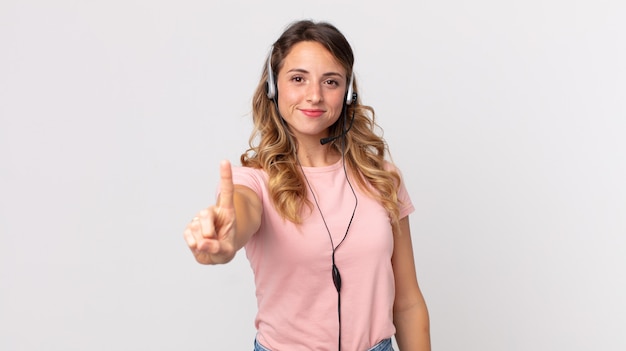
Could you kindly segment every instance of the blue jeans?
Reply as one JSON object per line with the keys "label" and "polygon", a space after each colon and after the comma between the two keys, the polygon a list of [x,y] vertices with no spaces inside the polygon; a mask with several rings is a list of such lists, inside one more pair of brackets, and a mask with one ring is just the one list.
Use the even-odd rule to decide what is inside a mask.
{"label": "blue jeans", "polygon": [[[394,351],[392,346],[392,342],[390,338],[382,341],[377,344],[373,347],[366,351]],[[264,347],[255,339],[254,346],[254,351],[270,351],[270,350]]]}

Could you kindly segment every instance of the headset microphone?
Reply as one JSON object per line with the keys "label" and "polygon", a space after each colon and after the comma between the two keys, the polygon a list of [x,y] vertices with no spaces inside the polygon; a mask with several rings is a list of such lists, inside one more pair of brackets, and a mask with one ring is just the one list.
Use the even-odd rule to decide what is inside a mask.
{"label": "headset microphone", "polygon": [[345,134],[343,131],[342,133],[336,136],[332,137],[328,137],[320,139],[321,146],[322,145],[324,145],[333,141],[345,135]]}
{"label": "headset microphone", "polygon": [[[351,128],[353,124],[354,120],[354,111],[353,111],[351,120],[349,125],[347,129],[343,130],[340,134],[332,137],[328,137],[320,139],[320,144],[324,145],[342,137],[344,137]],[[351,100],[350,102],[356,101],[357,97],[357,93],[352,93],[351,96]]]}

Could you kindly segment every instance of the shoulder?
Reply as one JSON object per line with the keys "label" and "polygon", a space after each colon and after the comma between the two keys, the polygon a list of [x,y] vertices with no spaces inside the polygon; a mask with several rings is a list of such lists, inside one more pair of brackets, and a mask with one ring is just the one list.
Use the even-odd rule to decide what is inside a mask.
{"label": "shoulder", "polygon": [[246,166],[232,166],[233,174],[255,176],[262,176],[266,175],[266,173],[263,169],[250,167]]}
{"label": "shoulder", "polygon": [[397,193],[399,204],[399,218],[403,218],[407,216],[415,210],[409,193],[406,186],[405,181],[399,167],[391,162],[385,160],[385,170],[396,173],[398,177],[397,180]]}
{"label": "shoulder", "polygon": [[403,182],[403,175],[401,169],[394,163],[388,160],[385,160],[383,166],[385,171],[389,172],[394,173],[398,176],[398,182],[401,183]]}
{"label": "shoulder", "polygon": [[384,162],[383,166],[385,171],[393,172],[397,172],[400,173],[400,171],[398,167],[395,164],[388,160],[384,160]]}
{"label": "shoulder", "polygon": [[243,185],[248,187],[255,191],[258,195],[262,192],[265,187],[268,177],[266,172],[262,169],[243,166],[232,166],[233,182],[234,184]]}

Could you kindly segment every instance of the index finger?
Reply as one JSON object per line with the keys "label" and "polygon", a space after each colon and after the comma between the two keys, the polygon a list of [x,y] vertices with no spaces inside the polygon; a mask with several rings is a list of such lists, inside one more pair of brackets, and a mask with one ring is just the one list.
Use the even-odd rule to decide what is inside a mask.
{"label": "index finger", "polygon": [[220,193],[218,201],[218,206],[224,208],[233,208],[234,187],[232,173],[232,166],[228,160],[223,160],[220,164]]}

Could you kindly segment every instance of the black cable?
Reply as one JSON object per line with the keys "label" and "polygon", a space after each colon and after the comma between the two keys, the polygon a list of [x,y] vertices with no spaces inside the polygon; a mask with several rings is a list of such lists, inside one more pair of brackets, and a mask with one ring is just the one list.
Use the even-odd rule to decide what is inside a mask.
{"label": "black cable", "polygon": [[[355,199],[355,205],[345,233],[341,241],[335,246],[331,233],[322,212],[316,197],[300,162],[296,154],[296,159],[319,212],[325,227],[328,233],[332,250],[332,278],[338,294],[338,323],[339,327],[338,334],[338,350],[341,351],[341,336],[342,332],[341,315],[341,296],[340,292],[341,288],[341,276],[335,262],[335,255],[336,251],[346,239],[348,233],[354,218],[358,203],[358,198],[354,189],[349,179],[345,160],[346,144],[345,146],[346,141],[345,132],[343,134],[341,145],[342,161],[345,177],[346,175],[346,180],[352,192]],[[347,118],[347,110],[344,114],[344,125],[343,130],[346,131],[345,125]],[[353,112],[353,119],[354,117],[354,110]]]}
{"label": "black cable", "polygon": [[[350,126],[346,129],[347,117],[347,106],[345,106],[343,113],[343,126],[341,136],[341,147],[342,163],[347,182],[355,199],[355,206],[353,210],[345,233],[341,241],[335,247],[332,235],[326,222],[316,197],[305,173],[298,157],[294,142],[291,140],[291,143],[296,160],[311,194],[329,236],[332,250],[332,279],[337,291],[338,321],[338,351],[341,351],[341,336],[342,332],[341,315],[341,275],[335,263],[335,252],[342,244],[346,238],[354,218],[358,204],[358,198],[354,189],[349,179],[345,160],[346,146],[346,132],[352,127],[355,111],[353,110]],[[287,135],[291,139],[291,135],[288,131],[286,124],[279,111],[277,97],[277,92],[273,98],[274,105],[283,126],[286,130]]]}

